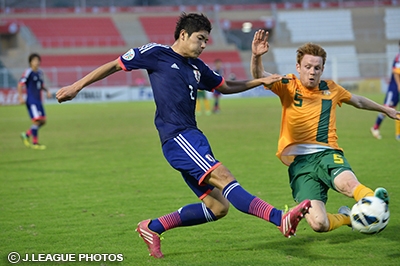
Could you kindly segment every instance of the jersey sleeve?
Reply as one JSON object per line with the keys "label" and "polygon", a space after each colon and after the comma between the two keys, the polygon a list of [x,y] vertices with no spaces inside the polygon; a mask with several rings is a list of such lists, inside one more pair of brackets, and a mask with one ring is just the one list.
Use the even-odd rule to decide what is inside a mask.
{"label": "jersey sleeve", "polygon": [[42,70],[39,70],[40,75],[40,79],[42,83],[42,87],[40,88],[45,89],[44,73]]}
{"label": "jersey sleeve", "polygon": [[340,107],[343,102],[347,102],[351,100],[352,95],[349,91],[340,86],[338,87],[340,87],[339,92],[339,99],[338,104]]}
{"label": "jersey sleeve", "polygon": [[154,43],[149,43],[149,44],[136,48],[132,48],[124,54],[119,57],[119,63],[124,71],[129,71],[137,69],[141,69],[152,70],[156,64],[157,60],[157,56],[160,46]]}
{"label": "jersey sleeve", "polygon": [[31,69],[26,69],[22,75],[19,81],[19,84],[24,84],[26,83],[31,72]]}
{"label": "jersey sleeve", "polygon": [[198,61],[200,62],[198,65],[199,68],[201,73],[201,77],[198,89],[202,90],[213,91],[219,87],[224,83],[224,78],[218,74],[218,73],[210,69],[205,63],[200,60]]}

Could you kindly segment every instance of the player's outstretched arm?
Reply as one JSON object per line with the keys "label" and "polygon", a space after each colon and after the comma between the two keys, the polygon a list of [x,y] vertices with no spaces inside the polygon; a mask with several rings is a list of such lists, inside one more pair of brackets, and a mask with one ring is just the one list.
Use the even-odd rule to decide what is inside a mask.
{"label": "player's outstretched arm", "polygon": [[47,98],[49,98],[50,99],[52,95],[51,94],[48,88],[43,86],[43,84],[41,89],[45,91],[47,96]]}
{"label": "player's outstretched arm", "polygon": [[59,103],[71,100],[84,88],[89,85],[95,82],[105,78],[110,75],[123,69],[120,67],[118,59],[117,59],[99,67],[71,85],[62,88],[56,93],[56,97]]}
{"label": "player's outstretched arm", "polygon": [[274,83],[281,80],[286,77],[276,74],[272,74],[270,75],[262,78],[244,81],[228,81],[224,82],[224,84],[219,87],[218,90],[219,91],[224,94],[232,94],[242,92],[259,86],[262,85],[269,87]]}
{"label": "player's outstretched arm", "polygon": [[255,32],[252,43],[252,53],[250,65],[251,75],[252,73],[253,78],[257,78],[266,77],[272,74],[265,71],[262,62],[262,55],[268,52],[269,48],[268,38],[269,36],[269,31],[259,30]]}
{"label": "player's outstretched arm", "polygon": [[25,102],[23,95],[23,85],[20,83],[19,82],[17,86],[18,96],[18,101],[21,103],[19,104],[24,104]]}
{"label": "player's outstretched arm", "polygon": [[358,95],[352,94],[352,95],[351,99],[347,102],[346,103],[351,105],[357,108],[362,109],[380,112],[384,113],[389,117],[393,119],[400,120],[400,112],[393,108],[379,104],[365,97]]}

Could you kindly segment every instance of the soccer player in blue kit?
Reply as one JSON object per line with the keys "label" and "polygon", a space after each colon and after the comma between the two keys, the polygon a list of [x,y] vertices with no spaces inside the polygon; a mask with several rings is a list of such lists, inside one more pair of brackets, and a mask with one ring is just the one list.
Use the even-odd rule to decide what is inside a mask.
{"label": "soccer player in blue kit", "polygon": [[[398,44],[399,46],[399,51],[395,57],[392,64],[392,72],[389,84],[386,92],[384,101],[384,105],[396,109],[399,102],[400,82],[400,40]],[[372,134],[374,138],[381,139],[382,137],[379,129],[382,123],[386,116],[384,113],[380,113],[377,117],[374,126],[370,128]],[[395,120],[395,134],[396,140],[400,141],[400,120]]]}
{"label": "soccer player in blue kit", "polygon": [[178,227],[197,225],[218,220],[226,215],[231,204],[240,211],[259,217],[276,225],[286,238],[294,235],[298,224],[310,207],[310,200],[305,200],[294,208],[285,213],[246,191],[238,182],[227,168],[215,158],[207,139],[197,127],[195,116],[195,110],[196,98],[198,89],[211,91],[216,89],[225,94],[241,92],[258,86],[272,83],[281,80],[282,76],[276,74],[266,78],[244,81],[227,81],[208,67],[203,61],[198,58],[206,46],[211,30],[211,22],[202,14],[191,13],[187,14],[183,13],[177,22],[174,35],[175,41],[173,45],[169,46],[151,43],[138,48],[133,48],[115,60],[101,66],[71,85],[60,89],[55,96],[60,103],[74,98],[83,88],[120,70],[130,71],[136,69],[147,69],[152,88],[156,105],[155,122],[162,145],[162,150],[166,159],[174,169],[178,170],[189,187],[202,202],[186,205],[174,212],[167,214],[156,219],[149,219],[139,222],[136,230],[147,245],[150,255],[156,258],[163,258],[160,243],[160,235],[167,230]]}
{"label": "soccer player in blue kit", "polygon": [[[46,123],[46,117],[44,109],[42,102],[41,93],[42,90],[46,91],[48,99],[51,97],[49,90],[44,86],[43,73],[39,68],[40,67],[41,59],[40,54],[34,53],[29,56],[28,60],[30,67],[24,72],[18,84],[18,97],[21,104],[25,103],[32,121],[32,124],[29,130],[21,133],[21,138],[26,147],[30,147],[34,149],[43,150],[47,147],[38,143],[38,132],[41,127]],[[24,100],[23,93],[23,88],[25,84],[27,95],[26,100]],[[32,137],[32,146],[30,143],[29,138]]]}

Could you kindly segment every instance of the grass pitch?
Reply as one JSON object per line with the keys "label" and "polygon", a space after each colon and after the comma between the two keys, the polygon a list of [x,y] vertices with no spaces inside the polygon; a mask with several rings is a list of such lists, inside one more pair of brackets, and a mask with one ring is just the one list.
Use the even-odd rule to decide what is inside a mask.
{"label": "grass pitch", "polygon": [[[216,222],[188,228],[177,228],[167,232],[161,244],[165,259],[159,260],[149,257],[145,245],[134,230],[139,221],[172,212],[184,205],[198,201],[182,180],[179,173],[172,169],[164,159],[153,121],[155,107],[152,101],[104,104],[66,104],[45,106],[49,123],[40,131],[40,142],[48,147],[43,151],[26,149],[19,138],[19,133],[27,129],[30,124],[25,106],[0,107],[1,142],[0,147],[0,265],[12,265],[6,260],[9,252],[19,252],[22,257],[41,254],[76,254],[76,262],[24,262],[20,265],[227,265],[398,265],[400,258],[400,187],[399,183],[400,163],[400,144],[394,138],[394,122],[386,118],[381,129],[383,139],[379,141],[371,137],[369,130],[376,118],[376,113],[356,109],[346,105],[338,109],[338,125],[339,143],[361,182],[370,187],[384,186],[389,190],[391,197],[389,226],[378,235],[369,236],[354,232],[346,226],[332,232],[319,234],[312,231],[304,220],[300,223],[296,237],[287,239],[272,225],[255,217],[243,214],[232,207],[226,217]],[[275,156],[280,124],[280,106],[278,97],[271,98],[221,99],[222,112],[216,115],[198,117],[198,125],[209,139],[216,158],[229,168],[245,189],[279,208],[283,208],[285,204],[293,205],[286,167]],[[328,212],[336,212],[341,205],[352,206],[355,201],[331,191],[327,205]],[[78,254],[123,254],[123,261],[78,261]],[[366,95],[381,103],[383,95]]]}

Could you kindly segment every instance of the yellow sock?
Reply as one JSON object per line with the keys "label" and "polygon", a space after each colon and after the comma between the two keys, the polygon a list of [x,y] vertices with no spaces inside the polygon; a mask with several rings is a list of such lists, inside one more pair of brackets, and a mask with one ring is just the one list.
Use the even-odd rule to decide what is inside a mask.
{"label": "yellow sock", "polygon": [[349,225],[351,224],[350,217],[347,216],[343,214],[335,214],[327,213],[327,215],[329,222],[329,227],[328,231],[331,231],[340,227],[344,225]]}
{"label": "yellow sock", "polygon": [[396,130],[396,136],[400,136],[400,120],[395,120]]}
{"label": "yellow sock", "polygon": [[201,110],[200,102],[197,98],[196,100],[196,112],[200,112]]}
{"label": "yellow sock", "polygon": [[359,184],[355,189],[353,193],[353,197],[357,202],[361,199],[368,196],[374,196],[374,192],[369,188],[361,184]]}
{"label": "yellow sock", "polygon": [[210,111],[211,109],[210,108],[210,104],[208,99],[204,99],[204,104],[206,112]]}

